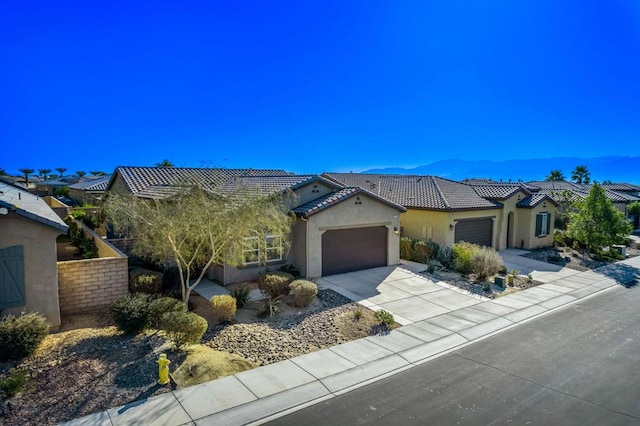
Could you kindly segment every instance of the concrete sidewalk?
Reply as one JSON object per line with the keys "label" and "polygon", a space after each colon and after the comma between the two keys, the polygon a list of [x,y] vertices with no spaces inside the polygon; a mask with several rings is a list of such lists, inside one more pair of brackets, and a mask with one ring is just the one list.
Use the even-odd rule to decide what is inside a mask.
{"label": "concrete sidewalk", "polygon": [[368,337],[241,373],[111,409],[65,423],[69,425],[179,425],[186,424],[209,425],[219,424],[230,425],[259,424],[292,411],[317,403],[405,370],[541,315],[617,285],[627,285],[640,279],[640,256],[592,271],[580,272],[550,280],[543,285],[489,301],[483,301],[406,325],[387,334]]}

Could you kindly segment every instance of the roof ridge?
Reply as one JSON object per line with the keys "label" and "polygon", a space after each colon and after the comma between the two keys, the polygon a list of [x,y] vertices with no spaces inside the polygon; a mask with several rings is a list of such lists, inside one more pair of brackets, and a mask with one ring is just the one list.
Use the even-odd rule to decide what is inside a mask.
{"label": "roof ridge", "polygon": [[[438,183],[435,178],[436,177],[431,176],[427,176],[433,181],[435,187],[443,202],[446,208],[451,208],[450,204],[444,195]],[[468,185],[466,185],[470,187],[472,186]]]}

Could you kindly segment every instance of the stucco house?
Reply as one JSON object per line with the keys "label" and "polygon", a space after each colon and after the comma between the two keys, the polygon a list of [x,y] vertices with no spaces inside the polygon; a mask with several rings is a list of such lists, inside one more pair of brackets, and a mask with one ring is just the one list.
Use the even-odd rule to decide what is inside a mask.
{"label": "stucco house", "polygon": [[509,247],[530,249],[552,245],[553,222],[556,202],[545,194],[535,195],[520,183],[506,184],[484,181],[465,183],[432,176],[337,173],[326,173],[322,176],[341,184],[359,186],[402,206],[408,210],[400,216],[402,236],[418,239],[430,240],[442,245],[451,245],[462,240],[500,250]]}
{"label": "stucco house", "polygon": [[110,180],[110,175],[104,175],[106,176],[101,176],[85,178],[78,182],[68,186],[69,192],[69,198],[79,205],[86,204],[97,204],[106,190],[108,184]]}
{"label": "stucco house", "polygon": [[[246,261],[240,268],[224,264],[214,266],[208,272],[208,276],[224,284],[239,282],[255,278],[267,268],[273,270],[283,265],[290,264],[295,266],[304,277],[311,278],[368,268],[399,264],[399,215],[406,210],[401,206],[360,187],[349,187],[317,175],[297,175],[281,170],[180,168],[135,167],[116,167],[107,188],[109,192],[120,194],[132,194],[138,197],[151,199],[167,197],[175,193],[180,182],[190,181],[218,191],[230,191],[239,186],[255,188],[266,194],[294,194],[287,197],[291,214],[296,218],[290,235],[267,235],[264,242],[246,241]],[[286,239],[290,242],[288,251],[284,249]],[[262,264],[258,259],[267,259]],[[262,249],[268,253],[258,253]]]}
{"label": "stucco house", "polygon": [[54,330],[60,326],[60,311],[59,307],[56,241],[57,236],[67,232],[68,227],[56,213],[47,205],[43,199],[25,190],[9,184],[0,183],[0,309],[3,314],[18,314],[24,311],[33,311],[43,314]]}

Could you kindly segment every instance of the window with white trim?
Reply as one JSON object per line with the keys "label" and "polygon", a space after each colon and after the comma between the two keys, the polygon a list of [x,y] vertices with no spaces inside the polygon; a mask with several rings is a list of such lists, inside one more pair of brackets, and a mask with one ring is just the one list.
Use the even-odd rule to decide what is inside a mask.
{"label": "window with white trim", "polygon": [[535,237],[543,237],[549,235],[550,231],[551,218],[551,214],[547,212],[536,214],[536,220]]}
{"label": "window with white trim", "polygon": [[263,236],[248,237],[243,239],[243,256],[245,265],[255,265],[282,260],[284,252],[283,239],[281,235],[274,235],[268,234]]}

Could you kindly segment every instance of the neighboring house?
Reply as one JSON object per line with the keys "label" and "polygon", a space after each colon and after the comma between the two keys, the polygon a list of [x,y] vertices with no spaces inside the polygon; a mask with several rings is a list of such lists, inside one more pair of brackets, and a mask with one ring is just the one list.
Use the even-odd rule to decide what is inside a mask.
{"label": "neighboring house", "polygon": [[[162,198],[173,195],[180,190],[179,185],[184,182],[196,183],[206,188],[224,192],[242,187],[255,188],[266,194],[294,194],[286,197],[296,220],[289,235],[267,235],[264,242],[249,237],[245,242],[245,264],[240,267],[217,265],[210,269],[208,276],[225,284],[254,279],[268,268],[272,270],[286,264],[293,264],[306,278],[311,278],[368,268],[399,264],[399,215],[406,210],[401,206],[359,187],[348,187],[317,175],[297,175],[280,170],[176,168],[136,167],[117,167],[108,185],[107,191],[118,194],[132,194],[141,198]],[[286,239],[290,242],[289,251],[284,250]],[[266,263],[260,263],[259,259],[266,259]],[[267,253],[259,253],[262,247]]]}
{"label": "neighboring house", "polygon": [[69,198],[79,205],[86,204],[97,204],[101,199],[105,191],[110,180],[111,175],[107,175],[103,176],[84,178],[77,183],[68,186],[69,192]]}
{"label": "neighboring house", "polygon": [[513,247],[530,249],[552,245],[552,236],[555,202],[546,196],[536,196],[519,183],[501,183],[484,180],[474,180],[469,184],[432,176],[364,174],[346,173],[325,173],[324,176],[338,183],[363,187],[406,208],[407,212],[400,216],[402,235],[416,239],[431,240],[442,245],[451,245],[461,240],[498,249]]}
{"label": "neighboring house", "polygon": [[57,236],[67,232],[68,227],[56,213],[41,198],[15,186],[0,183],[0,309],[3,314],[18,314],[24,311],[33,311],[43,314],[54,330],[60,326],[60,311],[59,307],[56,242]]}
{"label": "neighboring house", "polygon": [[75,184],[81,181],[80,177],[74,175],[70,175],[51,179],[44,180],[36,183],[36,190],[38,194],[42,196],[47,195],[55,195],[56,190],[70,185]]}

